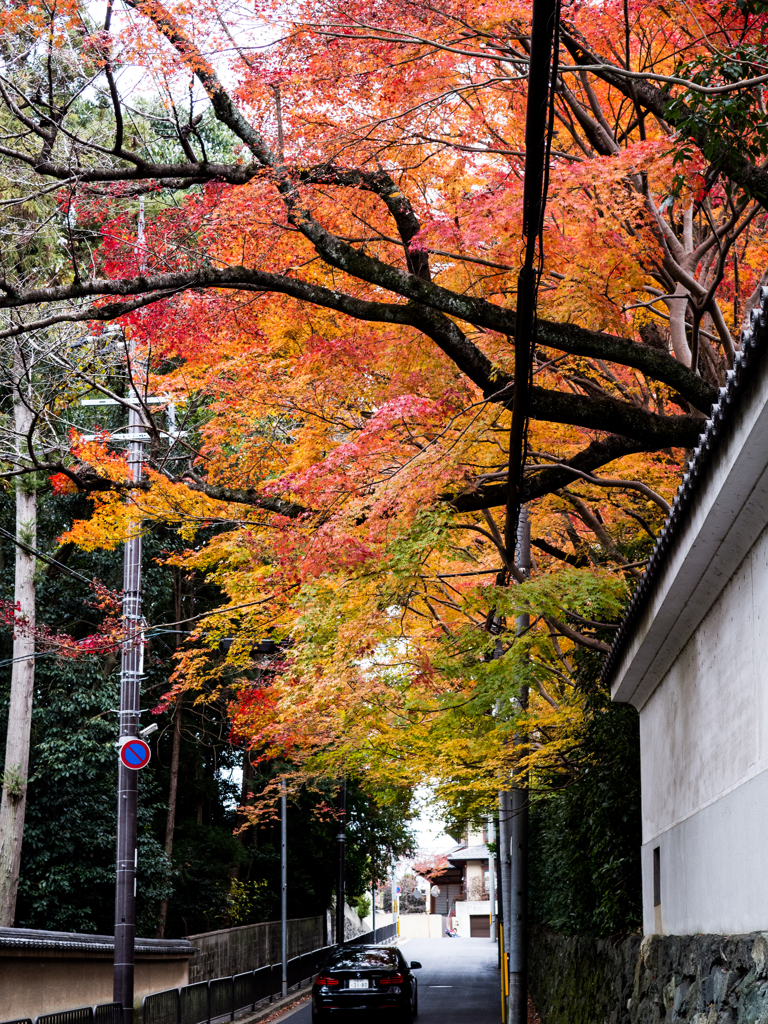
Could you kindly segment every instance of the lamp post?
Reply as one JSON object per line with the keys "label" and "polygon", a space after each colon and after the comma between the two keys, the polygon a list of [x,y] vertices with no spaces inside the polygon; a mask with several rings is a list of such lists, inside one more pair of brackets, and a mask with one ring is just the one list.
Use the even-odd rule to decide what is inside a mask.
{"label": "lamp post", "polygon": [[284,778],[281,783],[281,956],[282,982],[281,989],[283,998],[287,995],[288,989],[287,964],[287,839],[287,786]]}
{"label": "lamp post", "polygon": [[339,796],[339,820],[337,836],[338,848],[337,898],[336,903],[336,942],[339,946],[344,943],[345,930],[344,926],[345,918],[344,910],[345,902],[345,842],[346,812],[346,780],[342,780]]}

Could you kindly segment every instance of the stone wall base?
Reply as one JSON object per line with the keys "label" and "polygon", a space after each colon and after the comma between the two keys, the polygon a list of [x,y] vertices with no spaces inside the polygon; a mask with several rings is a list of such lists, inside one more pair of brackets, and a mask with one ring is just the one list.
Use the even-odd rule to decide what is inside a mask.
{"label": "stone wall base", "polygon": [[531,994],[543,1024],[748,1024],[768,1024],[768,932],[744,935],[632,936],[617,940],[562,936],[543,927],[532,928],[529,966]]}

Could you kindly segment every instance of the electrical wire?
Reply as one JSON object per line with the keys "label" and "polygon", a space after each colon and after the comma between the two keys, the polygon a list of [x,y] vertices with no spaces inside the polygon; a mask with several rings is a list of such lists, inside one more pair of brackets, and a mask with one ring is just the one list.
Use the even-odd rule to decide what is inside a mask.
{"label": "electrical wire", "polygon": [[[550,168],[552,144],[554,132],[556,87],[559,70],[560,22],[561,0],[556,0],[553,16],[554,20],[552,56],[552,64],[548,102],[547,129],[545,139],[544,171],[539,211],[539,222],[537,228],[538,246],[536,279],[533,302],[533,326],[529,370],[529,387],[533,387],[534,379],[534,359],[539,289],[544,270],[544,229],[545,213],[550,181]],[[522,461],[519,472],[522,487],[528,455],[530,419],[528,414],[524,428]]]}
{"label": "electrical wire", "polygon": [[95,581],[86,577],[72,569],[65,564],[55,559],[45,555],[35,548],[17,539],[14,535],[0,527],[0,535],[4,536],[21,549],[52,566],[58,568],[63,572],[80,581],[85,583],[89,586],[93,586]]}

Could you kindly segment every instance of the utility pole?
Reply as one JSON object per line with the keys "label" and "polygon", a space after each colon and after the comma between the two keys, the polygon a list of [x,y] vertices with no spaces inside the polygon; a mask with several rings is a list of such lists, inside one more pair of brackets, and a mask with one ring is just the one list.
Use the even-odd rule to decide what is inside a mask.
{"label": "utility pole", "polygon": [[287,970],[288,954],[287,931],[287,787],[286,782],[284,778],[281,782],[281,940],[282,996],[286,998],[288,991],[288,981]]}
{"label": "utility pole", "polygon": [[503,1019],[504,1024],[509,1024],[509,978],[510,928],[511,907],[510,894],[511,871],[510,840],[511,800],[509,791],[499,792],[499,886],[501,897],[501,919],[502,923],[500,948]]}
{"label": "utility pole", "polygon": [[[137,853],[137,810],[138,774],[120,761],[118,765],[117,864],[115,915],[114,1000],[122,1005],[124,1024],[133,1024],[135,915]],[[119,735],[121,743],[124,738],[139,736],[140,682],[143,670],[143,645],[141,603],[141,574],[142,538],[135,523],[135,534],[126,541],[124,550],[123,617],[127,639],[122,643]],[[142,440],[131,440],[128,447],[129,480],[140,482],[143,459]],[[129,409],[128,435],[143,432],[140,410],[137,404]],[[138,397],[132,389],[131,398],[138,404]]]}
{"label": "utility pole", "polygon": [[[133,1024],[135,946],[135,902],[136,898],[138,773],[118,760],[117,841],[113,999],[122,1006],[124,1024]],[[139,524],[135,523],[124,548],[123,616],[126,638],[122,645],[119,730],[120,744],[124,739],[139,736],[140,684],[143,669],[143,644],[141,602],[142,541]],[[129,388],[128,455],[129,480],[140,483],[143,463],[143,425],[139,397],[133,385]],[[143,267],[144,223],[143,197],[140,206],[138,234],[139,259]],[[133,380],[132,360],[134,346],[131,342],[128,347],[128,370]]]}
{"label": "utility pole", "polygon": [[[528,773],[516,768],[513,779],[509,836],[510,870],[510,914],[508,919],[509,947],[509,1024],[527,1024],[528,1016],[527,951],[528,857],[528,834],[529,800]],[[527,509],[523,508],[520,513],[517,542],[517,566],[526,579],[530,573],[530,522]],[[522,635],[530,626],[530,616],[523,613],[516,620],[517,635]],[[520,691],[518,702],[521,713],[528,710],[528,688],[524,686]],[[514,743],[520,752],[525,753],[526,739],[524,735],[516,734]]]}
{"label": "utility pole", "polygon": [[[495,868],[494,856],[489,852],[489,890],[490,912],[491,936],[494,942],[498,940],[497,925],[496,902]],[[491,844],[495,842],[495,835],[493,818],[489,817],[487,825],[488,842]]]}
{"label": "utility pole", "polygon": [[[540,260],[543,253],[537,252],[544,218],[546,192],[550,97],[556,74],[558,43],[559,0],[533,0],[526,116],[523,203],[523,235],[525,239],[525,253],[518,279],[515,336],[515,385],[510,432],[508,489],[504,541],[507,551],[514,551],[518,520],[524,497],[523,465],[525,457],[538,286],[537,255]],[[553,42],[555,64],[552,68]]]}
{"label": "utility pole", "polygon": [[339,823],[337,836],[338,844],[338,866],[336,912],[336,944],[343,945],[345,937],[345,915],[344,911],[345,903],[345,838],[346,816],[346,780],[343,779],[339,795]]}
{"label": "utility pole", "polygon": [[[510,428],[508,486],[504,539],[505,549],[511,553],[517,546],[519,563],[530,566],[530,533],[519,536],[519,525],[527,531],[527,518],[523,511],[525,492],[524,469],[527,447],[527,431],[534,346],[539,271],[543,258],[541,244],[546,200],[550,130],[558,63],[560,0],[533,0],[526,115],[523,196],[523,235],[525,242],[523,265],[518,277],[515,335],[515,387]],[[509,941],[509,1002],[504,1024],[527,1024],[527,857],[528,801],[527,780],[515,772],[511,801],[507,792],[500,808],[500,831],[503,835],[502,818],[509,814],[509,841],[503,842],[500,868],[504,904],[503,913],[505,944]],[[504,870],[504,860],[511,855],[513,861],[509,877]],[[527,693],[522,691],[519,698],[522,708],[527,704]],[[502,957],[502,974],[507,963]]]}
{"label": "utility pole", "polygon": [[397,923],[397,900],[396,891],[395,868],[395,864],[394,857],[392,857],[390,866],[391,874],[391,898],[392,920],[393,925]]}
{"label": "utility pole", "polygon": [[374,944],[376,941],[376,884],[375,879],[372,882],[371,896],[372,902],[371,901],[372,911],[372,928],[374,936]]}

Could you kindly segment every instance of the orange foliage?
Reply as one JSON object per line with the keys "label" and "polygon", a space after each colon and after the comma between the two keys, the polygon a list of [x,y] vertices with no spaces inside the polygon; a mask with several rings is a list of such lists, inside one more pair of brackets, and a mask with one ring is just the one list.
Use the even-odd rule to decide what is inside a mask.
{"label": "orange foliage", "polygon": [[[674,493],[695,423],[695,401],[628,358],[583,354],[541,325],[534,372],[537,395],[528,439],[534,578],[516,587],[495,586],[509,556],[498,539],[505,492],[509,411],[493,390],[511,387],[515,351],[508,333],[462,311],[437,314],[405,293],[404,276],[508,311],[520,263],[526,48],[530,6],[517,1],[423,3],[304,0],[290,8],[265,0],[227,11],[215,0],[165,7],[146,0],[130,4],[119,38],[124,60],[137,62],[170,91],[192,70],[218,103],[227,81],[237,82],[231,99],[252,129],[230,144],[228,169],[172,204],[151,196],[145,252],[135,251],[133,199],[115,187],[88,194],[80,215],[100,224],[105,275],[198,273],[202,284],[168,285],[154,306],[126,318],[152,360],[149,388],[185,407],[190,436],[186,468],[175,474],[149,456],[141,489],[126,486],[126,465],[105,441],[73,446],[73,456],[115,486],[93,496],[94,514],[62,537],[88,548],[116,545],[137,522],[174,524],[190,546],[173,560],[217,585],[224,599],[181,651],[170,700],[182,687],[229,695],[235,736],[265,757],[292,757],[299,777],[350,772],[385,786],[435,781],[487,803],[515,765],[511,739],[525,716],[530,767],[572,771],[584,711],[584,682],[596,672],[585,652],[603,651]],[[722,175],[710,181],[703,150],[682,141],[662,118],[643,112],[612,82],[566,67],[558,100],[539,298],[541,319],[617,336],[685,358],[688,335],[676,316],[673,289],[683,281],[693,301],[711,286],[723,238],[739,256],[719,266],[702,346],[701,380],[714,392],[730,362],[745,297],[765,269],[766,215]],[[609,63],[676,75],[682,48],[688,61],[707,59],[714,36],[724,48],[744,19],[711,3],[607,2],[569,4],[566,31]],[[547,488],[546,471],[604,442],[609,435],[634,442]],[[205,268],[242,268],[241,281],[205,290]],[[267,635],[283,646],[267,672],[251,648]],[[682,432],[644,441],[630,418]],[[259,286],[245,273],[258,271],[288,284]],[[583,400],[567,416],[552,396]],[[746,27],[758,42],[766,19],[760,16]],[[531,628],[516,636],[516,618],[530,614]],[[236,637],[227,659],[218,655],[218,642]],[[531,688],[528,712],[518,709],[522,686]],[[268,143],[277,155],[271,164],[256,157]],[[259,48],[268,24],[280,41]],[[487,388],[472,366],[490,366]],[[611,409],[627,416],[615,428]]]}

